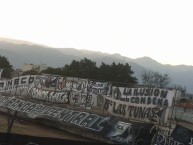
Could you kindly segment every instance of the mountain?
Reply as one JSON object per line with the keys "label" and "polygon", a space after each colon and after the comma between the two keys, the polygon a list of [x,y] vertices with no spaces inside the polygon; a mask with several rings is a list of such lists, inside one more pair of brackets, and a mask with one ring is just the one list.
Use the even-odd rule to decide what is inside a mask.
{"label": "mountain", "polygon": [[146,70],[150,70],[162,73],[167,73],[171,79],[173,84],[179,84],[186,87],[188,93],[193,93],[193,66],[179,65],[174,66],[172,65],[164,65],[156,61],[149,57],[144,57],[133,59],[123,56],[119,54],[111,54],[94,51],[84,50],[80,50],[73,48],[53,48],[33,43],[25,41],[19,41],[11,39],[0,38],[0,55],[7,57],[10,62],[13,66],[17,68],[21,68],[24,63],[30,63],[37,64],[44,63],[48,66],[55,67],[62,67],[66,64],[70,64],[72,60],[79,60],[85,57],[92,60],[96,62],[98,66],[103,62],[107,64],[112,64],[113,60],[116,63],[129,63],[129,64],[134,72],[134,76],[138,78],[139,83],[141,83],[141,77],[142,72]]}
{"label": "mountain", "polygon": [[39,44],[30,42],[22,40],[11,39],[9,38],[0,37],[0,43],[3,44],[4,43],[5,44],[9,43],[10,44],[23,44],[32,45],[36,45],[44,47],[48,47],[47,48],[49,47],[41,44]]}
{"label": "mountain", "polygon": [[[28,63],[37,64],[44,63],[52,67],[60,67],[64,65],[66,63],[70,63],[72,59],[76,59],[76,57],[72,55],[66,54],[61,53],[59,50],[47,47],[45,47],[33,44],[34,45],[23,44],[19,44],[7,43],[3,42],[2,44],[0,40],[0,54],[7,57],[9,59],[13,66],[14,66],[17,68],[21,68],[24,63]],[[78,57],[77,59],[79,59]]]}

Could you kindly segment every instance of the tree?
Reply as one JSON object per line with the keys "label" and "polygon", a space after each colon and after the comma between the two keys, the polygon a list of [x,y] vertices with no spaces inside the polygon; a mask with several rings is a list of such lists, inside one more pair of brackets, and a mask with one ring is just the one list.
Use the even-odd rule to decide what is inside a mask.
{"label": "tree", "polygon": [[170,82],[171,80],[168,75],[169,74],[161,74],[157,72],[149,71],[144,71],[141,76],[142,78],[143,84],[149,87],[153,87],[162,88],[166,87]]}
{"label": "tree", "polygon": [[0,68],[3,69],[2,75],[2,79],[3,77],[7,78],[11,78],[11,74],[13,70],[12,67],[12,66],[6,57],[0,55]]}
{"label": "tree", "polygon": [[68,66],[68,64],[64,66],[63,71],[63,75],[66,76],[76,77],[83,78],[94,79],[98,80],[111,81],[116,83],[117,85],[117,82],[121,82],[120,84],[127,83],[127,87],[129,83],[130,84],[132,85],[137,83],[137,79],[136,78],[132,76],[134,72],[131,69],[131,65],[130,67],[128,63],[124,64],[126,65],[118,63],[117,65],[114,61],[111,65],[103,63],[100,65],[102,66],[98,67],[96,66],[96,62],[90,60],[86,58],[83,59],[79,61],[73,60]]}
{"label": "tree", "polygon": [[134,74],[133,70],[132,70],[130,65],[127,63],[124,65],[122,65],[123,68],[121,72],[122,72],[122,81],[126,83],[134,84],[138,83],[137,80],[137,78],[132,76]]}
{"label": "tree", "polygon": [[97,63],[86,58],[85,58],[83,59],[79,62],[79,77],[83,78],[96,79],[96,78],[98,74],[98,70],[96,64]]}
{"label": "tree", "polygon": [[98,75],[97,76],[98,72],[97,74],[98,69],[96,65],[96,62],[94,62],[86,58],[83,59],[79,61],[73,60],[71,64],[69,65],[65,65],[64,70],[64,75],[68,76],[77,77],[83,78],[96,79]]}
{"label": "tree", "polygon": [[70,65],[66,64],[63,69],[63,72],[65,76],[78,77],[79,77],[79,62],[75,60],[73,60]]}
{"label": "tree", "polygon": [[124,64],[126,65],[118,63],[118,65],[117,63],[116,65],[114,61],[111,65],[107,65],[103,63],[101,65],[99,69],[99,73],[101,77],[102,80],[112,81],[118,83],[116,82],[120,82],[130,84],[135,84],[137,83],[137,79],[136,78],[132,76],[134,72],[131,69],[131,65],[130,67],[128,63]]}
{"label": "tree", "polygon": [[111,66],[102,62],[99,68],[98,73],[98,78],[96,79],[103,80],[110,81],[112,77],[113,77],[111,71],[112,73],[111,68]]}

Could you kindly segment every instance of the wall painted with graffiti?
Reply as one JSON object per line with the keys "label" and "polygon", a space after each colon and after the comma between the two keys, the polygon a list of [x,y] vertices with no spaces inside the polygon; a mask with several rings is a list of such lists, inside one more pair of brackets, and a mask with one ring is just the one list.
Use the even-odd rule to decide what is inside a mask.
{"label": "wall painted with graffiti", "polygon": [[155,122],[153,123],[159,122],[161,121],[162,123],[167,122],[167,120],[169,112],[170,107],[159,107],[155,105],[149,104],[138,104],[126,102],[107,97],[103,97],[105,98],[104,101],[103,109],[107,111],[111,114],[117,116],[126,118],[139,121],[150,122]]}
{"label": "wall painted with graffiti", "polygon": [[113,87],[111,82],[101,82],[85,79],[70,77],[62,77],[58,75],[53,75],[43,74],[45,75],[29,76],[23,76],[9,80],[0,82],[0,90],[6,90],[13,95],[24,95],[29,94],[33,98],[39,100],[46,101],[54,103],[64,103],[76,105],[90,109],[94,106],[100,107],[107,111],[111,114],[117,116],[127,118],[134,120],[149,122],[155,122],[162,121],[163,123],[167,121],[168,113],[173,101],[175,94],[175,90],[169,90],[154,88],[135,88]]}
{"label": "wall painted with graffiti", "polygon": [[191,123],[193,123],[193,109],[192,108],[188,109],[190,108],[175,107],[173,115],[173,119],[174,118],[178,120],[181,121],[184,120],[182,121],[187,121]]}
{"label": "wall painted with graffiti", "polygon": [[117,87],[113,87],[112,90],[112,98],[119,100],[125,101],[131,103],[140,104],[144,105],[143,104],[151,105],[150,104],[158,106],[164,106],[166,107],[171,106],[175,95],[175,90],[170,90],[155,88],[129,88]]}
{"label": "wall painted with graffiti", "polygon": [[99,94],[106,95],[110,92],[111,84],[112,83],[102,82],[97,82],[86,79],[77,78],[71,77],[61,77],[57,75],[48,75],[44,74],[46,75],[37,76],[34,85],[29,88],[28,92],[31,97],[35,99],[52,102],[53,103],[65,103],[82,106],[82,107],[86,107],[87,109],[91,109],[92,106],[97,106],[97,98]]}
{"label": "wall painted with graffiti", "polygon": [[193,145],[193,131],[180,125],[177,125],[173,131],[172,132],[170,136],[163,135],[163,134],[160,130],[157,135],[156,133],[155,135],[152,142],[153,145]]}
{"label": "wall painted with graffiti", "polygon": [[[169,90],[154,88],[133,88],[113,87],[111,83],[107,82],[101,82],[78,78],[68,77],[61,77],[57,75],[45,75],[39,76],[23,76],[4,81],[0,81],[0,91],[8,94],[11,96],[17,95],[24,96],[28,94],[34,99],[56,103],[64,103],[76,105],[84,107],[91,110],[93,106],[97,106],[108,112],[110,116],[102,115],[81,111],[77,111],[65,108],[48,106],[19,99],[15,97],[9,98],[11,97],[0,96],[0,107],[8,108],[14,110],[24,113],[30,118],[43,118],[48,120],[51,119],[57,122],[69,124],[73,126],[83,128],[101,135],[116,143],[132,145],[137,144],[151,144],[151,140],[153,136],[151,131],[152,127],[159,122],[163,123],[167,122],[169,109],[170,109],[176,96],[175,97],[176,92],[173,90]],[[153,145],[193,145],[192,131],[186,128],[177,125],[172,132],[169,139],[161,130],[153,139]],[[178,117],[183,117],[182,114],[186,115],[182,110],[178,109],[174,114]],[[127,121],[119,120],[116,116],[129,120]],[[179,138],[185,134],[186,141]],[[191,121],[193,116],[187,114],[189,117]]]}
{"label": "wall painted with graffiti", "polygon": [[141,141],[148,143],[146,144],[150,143],[151,139],[150,129],[151,129],[153,125],[151,124],[140,123],[128,122],[121,121],[114,117],[110,116],[102,115],[98,115],[98,114],[81,111],[75,111],[75,110],[58,107],[53,107],[22,100],[14,97],[10,97],[0,96],[0,107],[8,108],[25,114],[30,118],[34,119],[37,118],[41,119],[42,118],[49,120],[49,119],[54,120],[55,120],[56,123],[63,124],[63,123],[87,130],[96,133],[96,135],[98,135],[102,136],[116,143],[128,144],[129,145],[134,145],[134,143]]}
{"label": "wall painted with graffiti", "polygon": [[70,96],[69,91],[57,91],[45,90],[34,87],[32,89],[31,87],[28,91],[28,92],[32,98],[39,100],[48,101],[48,102],[57,103],[69,103],[69,98]]}
{"label": "wall painted with graffiti", "polygon": [[116,143],[131,145],[138,145],[145,144],[150,145],[152,142],[152,145],[193,145],[193,131],[180,125],[176,125],[172,131],[170,136],[165,135],[161,129],[155,131],[155,125],[148,123],[142,123],[130,121],[124,122],[126,121],[121,121],[117,118],[112,116],[100,115],[95,113],[91,113],[82,111],[77,111],[60,107],[47,106],[42,104],[34,103],[13,97],[0,96],[0,107],[7,108],[26,114],[30,118],[34,119],[37,118],[41,119],[41,118],[54,121],[62,125],[63,123],[87,130],[102,136]]}
{"label": "wall painted with graffiti", "polygon": [[25,76],[15,77],[9,80],[0,80],[0,91],[1,93],[5,93],[11,95],[27,95],[27,91],[30,86],[30,85],[34,85],[34,81],[35,81],[37,76],[35,75],[29,75]]}

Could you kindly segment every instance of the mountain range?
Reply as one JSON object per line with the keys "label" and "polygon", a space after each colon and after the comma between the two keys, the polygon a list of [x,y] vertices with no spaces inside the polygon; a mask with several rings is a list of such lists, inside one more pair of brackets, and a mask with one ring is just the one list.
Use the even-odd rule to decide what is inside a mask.
{"label": "mountain range", "polygon": [[111,54],[94,51],[83,50],[79,50],[74,48],[54,48],[25,41],[10,39],[4,38],[0,38],[0,55],[7,57],[11,64],[16,68],[22,68],[23,63],[28,63],[37,64],[44,63],[51,67],[62,67],[66,64],[70,64],[74,60],[79,60],[85,57],[93,61],[95,61],[98,66],[103,62],[107,64],[112,64],[113,60],[116,63],[124,63],[122,64],[128,63],[131,67],[134,72],[134,76],[137,78],[139,83],[141,83],[141,76],[142,72],[146,70],[150,70],[158,72],[162,74],[167,73],[171,79],[171,84],[176,85],[181,85],[182,87],[186,87],[187,93],[193,94],[193,66],[181,65],[165,65],[158,62],[154,60],[149,57],[144,57],[133,59],[123,56],[119,54]]}

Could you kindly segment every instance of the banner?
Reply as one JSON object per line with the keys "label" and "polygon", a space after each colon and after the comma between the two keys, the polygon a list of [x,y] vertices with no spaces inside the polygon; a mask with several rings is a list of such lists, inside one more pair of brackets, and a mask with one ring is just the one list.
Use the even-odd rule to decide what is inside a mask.
{"label": "banner", "polygon": [[170,90],[155,88],[131,88],[117,87],[113,87],[112,90],[112,98],[117,99],[115,100],[120,100],[125,101],[131,103],[137,104],[141,104],[144,105],[144,104],[148,105],[163,106],[168,107],[172,105],[173,99],[175,95],[175,90]]}
{"label": "banner", "polygon": [[95,95],[101,94],[102,95],[109,95],[110,94],[110,90],[112,85],[112,83],[108,82],[104,82],[90,81],[89,79],[89,89],[88,90],[89,92],[94,94]]}
{"label": "banner", "polygon": [[87,92],[88,84],[88,79],[84,79],[72,77],[66,77],[66,88],[77,91],[82,92]]}
{"label": "banner", "polygon": [[157,135],[156,133],[155,136],[152,142],[152,145],[193,145],[193,131],[180,125],[176,125],[175,129],[173,131],[170,136],[162,135],[164,134],[160,131]]}
{"label": "banner", "polygon": [[151,104],[141,104],[131,103],[114,99],[112,98],[102,96],[106,99],[104,99],[103,109],[107,111],[111,114],[117,116],[126,118],[134,120],[147,122],[158,123],[161,119],[162,123],[167,122],[167,118],[169,113],[169,107],[160,106],[159,108],[158,106]]}
{"label": "banner", "polygon": [[27,75],[25,76],[15,77],[11,79],[7,80],[0,80],[0,92],[3,92],[9,94],[26,95],[27,93],[27,91],[30,86],[31,85],[35,85],[36,80],[38,80],[35,78],[39,76],[33,75]]}
{"label": "banner", "polygon": [[153,125],[151,124],[128,122],[121,121],[118,119],[112,116],[108,116],[100,114],[88,112],[80,111],[59,107],[53,106],[49,106],[41,104],[31,102],[20,99],[14,97],[10,97],[0,96],[0,107],[8,108],[12,110],[18,111],[19,113],[23,113],[23,116],[28,117],[32,119],[39,118],[39,119],[43,118],[45,122],[50,120],[54,121],[54,124],[57,123],[63,126],[67,125],[67,126],[71,125],[72,127],[84,129],[93,133],[96,133],[96,136],[100,136],[107,139],[111,140],[112,142],[130,145],[134,145],[134,143],[139,142],[141,142],[145,144],[150,144],[151,140],[150,129],[151,129]]}
{"label": "banner", "polygon": [[54,103],[70,103],[69,96],[70,98],[69,94],[70,96],[69,92],[70,93],[69,91],[60,91],[44,90],[39,88],[33,87],[28,90],[28,94],[33,98],[39,100],[41,100]]}
{"label": "banner", "polygon": [[109,117],[105,117],[95,114],[91,114],[87,112],[75,111],[70,109],[57,107],[42,105],[43,104],[34,103],[13,97],[8,97],[0,96],[0,107],[3,107],[11,109],[17,111],[25,113],[29,116],[28,117],[35,119],[36,118],[48,118],[50,117],[60,122],[64,122],[78,126],[96,131],[99,131],[103,129],[102,123],[108,121],[109,119]]}
{"label": "banner", "polygon": [[45,87],[46,85],[48,89],[51,86],[57,88],[55,89],[64,90],[71,90],[79,92],[90,93],[97,95],[97,94],[101,94],[105,95],[109,94],[111,86],[111,83],[107,82],[99,82],[91,80],[79,78],[73,77],[62,77],[58,75],[45,75],[41,76],[42,82],[45,82],[41,84]]}

